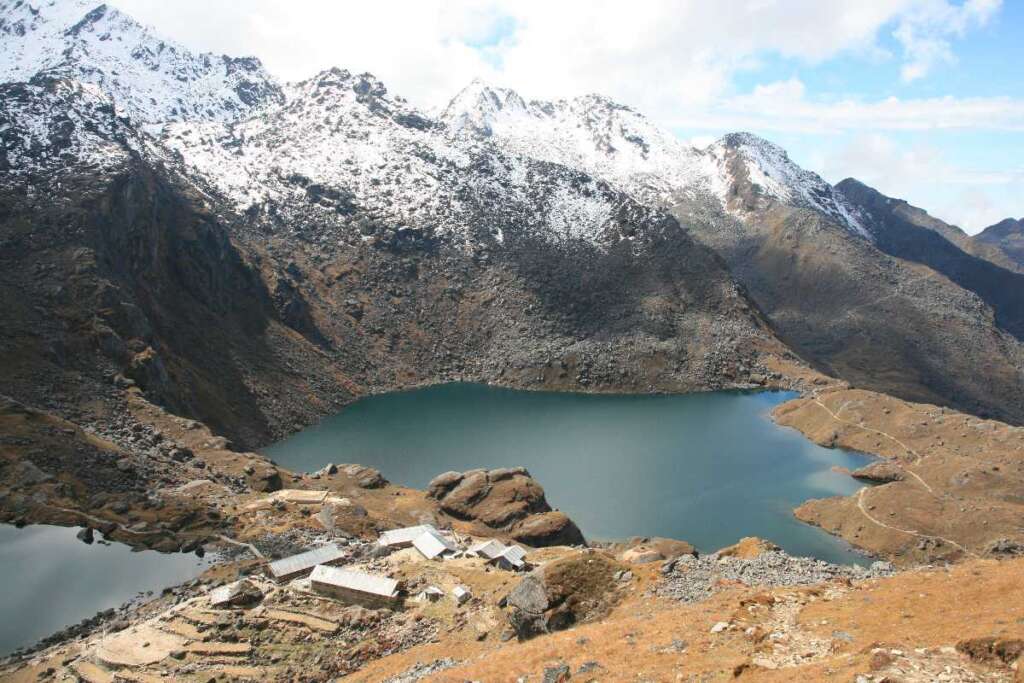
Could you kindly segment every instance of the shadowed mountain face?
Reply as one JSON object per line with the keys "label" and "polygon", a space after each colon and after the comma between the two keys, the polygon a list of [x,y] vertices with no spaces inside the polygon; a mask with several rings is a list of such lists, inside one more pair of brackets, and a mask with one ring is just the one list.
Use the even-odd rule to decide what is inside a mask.
{"label": "shadowed mountain face", "polygon": [[890,198],[853,179],[847,179],[836,185],[838,189],[867,216],[867,224],[878,248],[893,256],[929,266],[962,287],[977,294],[992,308],[998,325],[1020,339],[1024,338],[1024,274],[1001,267],[979,256],[967,253],[945,236],[963,235],[965,244],[971,241],[957,228],[945,224],[903,201]]}
{"label": "shadowed mountain face", "polygon": [[1024,269],[1024,219],[1016,219],[1008,218],[986,229],[973,238],[975,243],[996,249],[1015,264],[1018,268]]}
{"label": "shadowed mountain face", "polygon": [[[486,144],[453,148],[369,78],[338,71],[310,85],[314,96],[291,104],[348,113],[318,139],[366,135],[391,163],[381,165],[376,154],[316,169],[316,163],[281,169],[251,187],[272,191],[255,199],[221,190],[199,164],[189,164],[128,118],[118,116],[107,95],[77,81],[39,76],[30,83],[0,84],[0,166],[0,299],[9,318],[0,335],[4,350],[19,362],[3,364],[0,378],[5,394],[81,420],[81,405],[130,385],[177,413],[201,419],[242,445],[257,446],[310,423],[360,392],[463,379],[545,388],[639,391],[687,391],[764,383],[771,373],[761,362],[762,353],[789,354],[717,256],[661,210],[646,207],[576,170],[501,153]],[[310,119],[285,112],[253,142],[252,155],[269,140],[296,150]],[[228,165],[217,150],[236,141],[225,137],[210,141],[210,157],[237,178],[266,168]]]}

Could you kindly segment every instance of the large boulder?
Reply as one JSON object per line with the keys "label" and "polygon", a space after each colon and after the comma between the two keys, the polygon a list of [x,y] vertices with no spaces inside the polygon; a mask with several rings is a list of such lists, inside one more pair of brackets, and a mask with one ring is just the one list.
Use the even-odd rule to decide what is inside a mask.
{"label": "large boulder", "polygon": [[347,464],[338,466],[341,472],[353,480],[356,485],[362,488],[369,489],[374,489],[384,487],[388,482],[378,470],[358,464]]}
{"label": "large boulder", "polygon": [[563,513],[554,511],[547,502],[543,488],[533,479],[524,467],[444,473],[436,477],[427,485],[427,496],[437,501],[442,511],[460,520],[479,522],[491,529],[505,531],[518,541],[532,546],[569,545],[584,544],[584,539],[578,527]]}
{"label": "large boulder", "polygon": [[903,481],[906,477],[906,473],[900,465],[891,461],[880,460],[852,472],[851,476],[861,480],[879,484],[889,483],[897,481]]}
{"label": "large boulder", "polygon": [[256,492],[269,493],[277,491],[282,489],[283,485],[279,470],[274,466],[267,464],[261,464],[248,470],[246,480],[249,486]]}
{"label": "large boulder", "polygon": [[581,531],[571,519],[559,510],[532,515],[515,524],[509,531],[513,539],[524,544],[536,547],[559,545],[585,545],[585,540]]}
{"label": "large boulder", "polygon": [[625,542],[612,545],[610,549],[616,552],[619,560],[633,564],[645,564],[674,559],[685,555],[696,556],[697,551],[691,544],[680,540],[658,537],[634,537]]}
{"label": "large boulder", "polygon": [[521,640],[541,634],[568,628],[575,624],[599,619],[608,613],[617,598],[615,575],[624,567],[605,552],[586,550],[554,561],[524,576],[505,599],[508,622]]}

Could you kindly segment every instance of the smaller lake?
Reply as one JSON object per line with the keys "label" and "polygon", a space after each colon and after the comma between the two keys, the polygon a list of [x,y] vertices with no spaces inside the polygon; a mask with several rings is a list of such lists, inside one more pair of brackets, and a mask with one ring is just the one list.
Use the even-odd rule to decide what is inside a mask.
{"label": "smaller lake", "polygon": [[809,499],[854,493],[862,484],[833,467],[855,469],[871,461],[867,456],[818,446],[795,431],[774,424],[769,410],[796,395],[784,392],[722,392],[681,395],[596,395],[515,391],[471,384],[451,384],[412,391],[379,395],[360,400],[338,414],[265,450],[278,464],[296,471],[314,471],[327,463],[357,463],[377,468],[394,483],[422,489],[435,475],[449,470],[525,466],[542,485],[552,506],[569,514],[589,539],[619,539],[631,536],[662,536],[686,540],[706,552],[730,545],[746,535],[770,539],[792,553],[839,563],[866,562],[845,543],[792,517],[793,508]]}
{"label": "smaller lake", "polygon": [[129,546],[116,543],[87,545],[76,538],[77,528],[40,525],[19,529],[8,525],[0,525],[0,572],[4,585],[0,593],[0,657],[20,647],[34,644],[43,638],[106,609],[117,607],[147,591],[156,592],[199,576],[210,563],[190,554],[169,554],[152,551],[133,552]]}

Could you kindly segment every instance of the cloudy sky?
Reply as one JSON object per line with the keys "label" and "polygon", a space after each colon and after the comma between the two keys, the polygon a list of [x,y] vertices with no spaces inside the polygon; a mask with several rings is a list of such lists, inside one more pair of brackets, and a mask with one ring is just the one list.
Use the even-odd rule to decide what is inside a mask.
{"label": "cloudy sky", "polygon": [[259,57],[279,77],[298,81],[332,65],[376,74],[396,93],[427,109],[438,109],[474,77],[515,89],[528,98],[556,98],[598,92],[631,106],[698,145],[726,132],[747,129],[784,145],[796,161],[835,182],[852,175],[891,195],[902,197],[973,233],[1007,216],[1024,217],[1024,0],[639,0],[608,2],[597,0],[360,0],[239,0],[231,3],[206,0],[117,0],[113,3],[173,39],[197,49]]}

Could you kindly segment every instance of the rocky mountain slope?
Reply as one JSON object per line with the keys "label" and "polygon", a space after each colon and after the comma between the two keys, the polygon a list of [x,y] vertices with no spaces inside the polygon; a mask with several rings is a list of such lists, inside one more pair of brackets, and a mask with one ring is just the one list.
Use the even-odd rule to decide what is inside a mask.
{"label": "rocky mountain slope", "polygon": [[987,247],[994,248],[1019,268],[1024,268],[1024,219],[1016,219],[1009,218],[987,228],[973,238],[973,243]]}
{"label": "rocky mountain slope", "polygon": [[[333,70],[280,90],[286,104],[256,103],[260,114],[228,122],[239,110],[211,104],[208,82],[232,83],[220,70],[195,67],[210,61],[151,37],[144,28],[104,7],[87,11],[86,26],[104,22],[102,60],[83,31],[50,30],[69,16],[68,5],[5,5],[4,52],[23,74],[37,64],[23,47],[63,40],[69,61],[58,69],[49,63],[28,82],[5,83],[0,113],[3,212],[0,217],[1,294],[14,320],[3,329],[5,351],[26,362],[4,365],[3,389],[18,400],[85,421],[89,396],[134,385],[178,413],[203,420],[241,444],[258,445],[302,427],[360,393],[453,379],[484,380],[518,386],[599,390],[680,391],[776,382],[760,359],[790,355],[716,255],[691,237],[670,214],[641,204],[581,171],[515,155],[486,142],[449,140],[442,126],[393,97],[371,76]],[[107,44],[151,45],[155,40],[174,58],[170,72],[151,64],[153,78],[171,78],[168,98],[195,96],[192,107],[171,111],[163,100],[123,104],[121,86],[135,88],[138,50],[109,50]],[[33,29],[47,38],[24,43]]]}
{"label": "rocky mountain slope", "polygon": [[[668,209],[699,239],[719,252],[786,342],[825,371],[862,386],[918,400],[943,403],[1016,421],[1024,420],[1024,348],[1018,339],[1020,298],[1016,287],[1001,289],[1016,281],[1016,274],[988,266],[949,241],[944,264],[920,256],[927,247],[908,243],[901,249],[891,245],[893,232],[879,230],[863,207],[841,190],[793,163],[782,149],[751,134],[729,134],[703,150],[692,149],[629,109],[595,96],[556,102],[528,102],[514,92],[474,83],[453,100],[443,115],[456,137],[495,140],[501,147],[539,158],[582,168],[634,196]],[[927,243],[938,233],[914,233]],[[884,246],[870,228],[887,237]]]}
{"label": "rocky mountain slope", "polygon": [[1024,337],[1024,273],[998,266],[982,256],[969,253],[960,246],[973,242],[961,230],[931,217],[925,212],[902,201],[888,197],[853,179],[846,179],[837,185],[837,189],[852,203],[857,206],[878,248],[894,257],[928,266],[962,287],[979,295],[994,311],[997,324],[1019,339]]}

